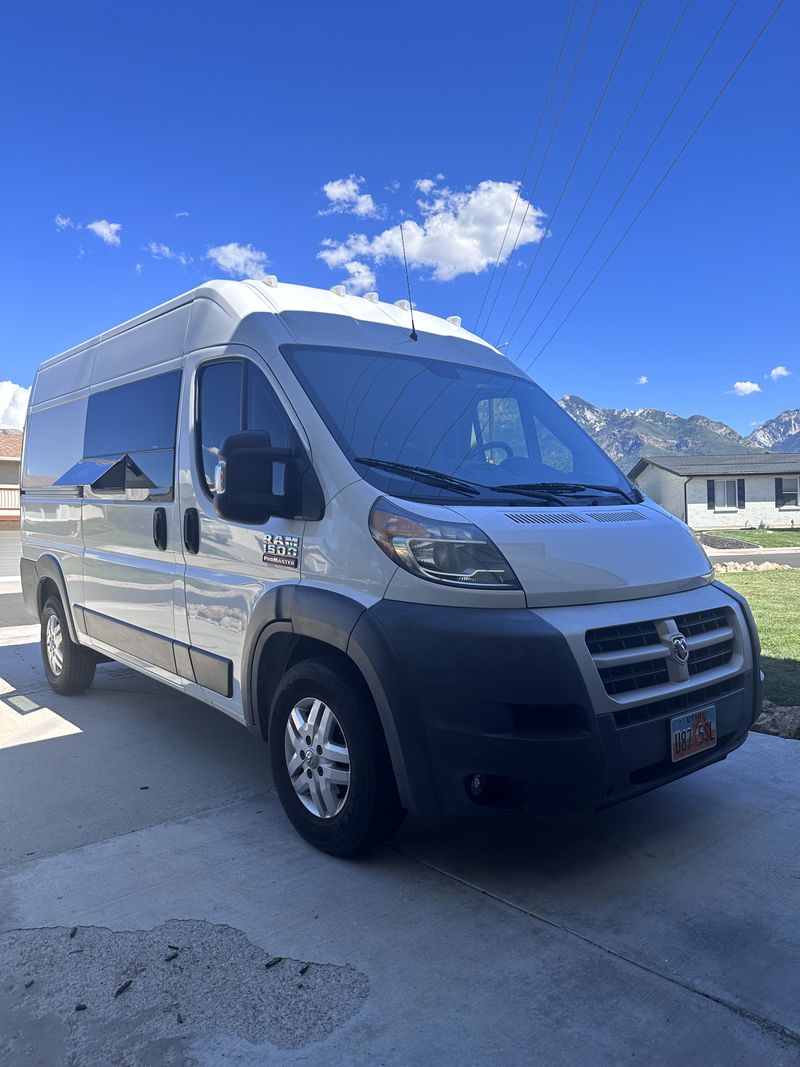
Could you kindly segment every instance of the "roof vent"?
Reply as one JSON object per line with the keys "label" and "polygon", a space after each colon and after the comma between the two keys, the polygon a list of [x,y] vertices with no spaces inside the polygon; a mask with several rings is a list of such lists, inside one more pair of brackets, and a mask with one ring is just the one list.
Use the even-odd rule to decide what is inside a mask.
{"label": "roof vent", "polygon": [[447,321],[457,327],[461,327],[462,323],[462,316],[454,315],[447,317]]}
{"label": "roof vent", "polygon": [[373,303],[379,302],[379,294],[375,291],[364,294],[364,299],[365,299]]}
{"label": "roof vent", "polygon": [[411,311],[411,306],[410,302],[406,299],[401,299],[394,302],[395,306],[405,311]]}
{"label": "roof vent", "polygon": [[277,288],[278,286],[278,280],[276,275],[267,275],[263,280],[268,287]]}
{"label": "roof vent", "polygon": [[347,295],[347,291],[345,285],[333,285],[330,290],[333,294],[338,296],[343,297]]}

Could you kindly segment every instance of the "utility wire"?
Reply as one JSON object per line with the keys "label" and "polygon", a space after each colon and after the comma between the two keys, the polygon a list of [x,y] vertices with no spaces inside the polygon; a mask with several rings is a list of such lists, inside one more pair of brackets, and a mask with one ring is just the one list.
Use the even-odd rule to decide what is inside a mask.
{"label": "utility wire", "polygon": [[[708,117],[726,91],[780,9],[785,1],[780,0],[762,25],[758,33],[723,85],[666,170],[631,222],[558,326],[535,356],[524,369],[528,370],[537,361],[550,344],[585,296],[646,209]],[[520,352],[520,356],[532,339],[532,336]]]}
{"label": "utility wire", "polygon": [[493,313],[497,298],[506,278],[511,260],[516,249],[529,211],[537,191],[539,181],[562,116],[563,111],[572,86],[577,69],[599,4],[599,0],[595,0],[582,36],[576,56],[565,88],[560,102],[557,114],[544,151],[543,157],[536,175],[511,249],[505,263],[501,277],[484,324],[484,329],[487,327]]}
{"label": "utility wire", "polygon": [[[678,106],[705,62],[740,0],[734,0],[704,51],[643,154],[573,270],[531,335],[522,350],[527,347],[542,327],[581,266],[633,182]],[[531,309],[536,298],[535,294],[508,340],[511,342],[518,332]]]}
{"label": "utility wire", "polygon": [[[548,220],[548,231],[552,225],[568,188],[600,110],[604,101],[645,0],[639,0],[628,26],[589,122],[553,209]],[[515,298],[497,337],[497,343],[499,343],[514,313],[536,263],[544,242],[544,235],[538,244]]]}
{"label": "utility wire", "polygon": [[558,54],[545,95],[538,121],[532,139],[522,175],[517,188],[513,207],[508,219],[502,241],[489,278],[478,313],[475,319],[474,329],[477,330],[508,236],[511,224],[518,205],[522,189],[524,185],[538,138],[567,42],[579,1],[574,1]]}
{"label": "utility wire", "polygon": [[[605,161],[567,234],[520,320],[520,325],[530,311],[559,260],[599,185],[609,165],[625,135],[643,99],[694,0],[687,0],[641,90],[638,97]],[[510,338],[518,332],[519,325]]]}

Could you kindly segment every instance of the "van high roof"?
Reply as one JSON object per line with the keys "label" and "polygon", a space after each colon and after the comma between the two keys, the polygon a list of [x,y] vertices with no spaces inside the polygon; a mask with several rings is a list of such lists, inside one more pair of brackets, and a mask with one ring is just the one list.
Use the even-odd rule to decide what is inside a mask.
{"label": "van high roof", "polygon": [[[404,300],[393,303],[380,300],[375,292],[362,296],[347,293],[343,286],[324,289],[278,281],[273,275],[263,280],[211,280],[165,303],[100,334],[42,363],[40,370],[154,318],[201,299],[211,300],[235,319],[241,320],[254,313],[274,312],[287,332],[283,340],[296,343],[364,346],[372,324],[385,336],[385,328],[411,331],[411,319],[408,302]],[[444,318],[414,308],[414,321],[418,333],[457,339],[482,346],[492,363],[500,353],[480,337],[463,328],[459,317]]]}

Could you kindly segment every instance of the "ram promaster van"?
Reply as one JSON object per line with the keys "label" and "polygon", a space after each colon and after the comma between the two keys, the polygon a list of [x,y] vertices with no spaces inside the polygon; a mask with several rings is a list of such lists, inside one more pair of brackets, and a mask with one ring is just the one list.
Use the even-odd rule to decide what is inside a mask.
{"label": "ram promaster van", "polygon": [[27,606],[40,620],[44,672],[57,693],[76,694],[91,684],[97,663],[114,659],[216,707],[268,741],[275,788],[291,822],[312,844],[335,855],[354,855],[395,831],[406,810],[453,815],[481,808],[541,812],[609,806],[720,760],[742,744],[761,704],[757,635],[745,600],[715,580],[708,558],[686,527],[642,494],[559,406],[506,357],[452,320],[416,312],[412,327],[409,305],[266,280],[211,282],[42,364],[35,376],[25,434],[22,485],[22,579]]}

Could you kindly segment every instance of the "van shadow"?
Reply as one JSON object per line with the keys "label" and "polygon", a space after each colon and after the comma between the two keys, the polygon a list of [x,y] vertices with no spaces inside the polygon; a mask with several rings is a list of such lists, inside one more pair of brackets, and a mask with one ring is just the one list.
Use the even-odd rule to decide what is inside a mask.
{"label": "van shadow", "polygon": [[47,685],[42,669],[38,641],[0,645],[0,822],[5,828],[0,845],[0,859],[6,862],[69,848],[97,837],[120,833],[266,792],[271,787],[265,746],[239,724],[217,710],[121,665],[110,663],[98,666],[94,684],[81,696],[61,697]]}
{"label": "van shadow", "polygon": [[800,705],[800,647],[797,651],[798,658],[781,658],[766,656],[762,657],[761,668],[765,673],[764,692],[764,698],[778,705],[794,707]]}

